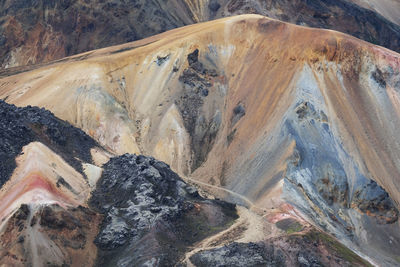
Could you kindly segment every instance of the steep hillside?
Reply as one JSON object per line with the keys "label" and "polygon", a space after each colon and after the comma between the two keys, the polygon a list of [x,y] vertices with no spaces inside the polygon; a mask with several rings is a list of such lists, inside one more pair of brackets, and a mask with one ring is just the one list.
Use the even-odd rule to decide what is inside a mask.
{"label": "steep hillside", "polygon": [[[19,108],[0,101],[0,124],[2,136],[0,151],[2,156],[1,167],[8,166],[13,174],[1,172],[2,184],[0,191],[0,264],[6,266],[118,266],[134,265],[147,266],[173,266],[177,264],[203,266],[211,259],[214,266],[242,264],[244,258],[250,263],[263,264],[269,262],[287,265],[310,263],[337,266],[349,265],[368,266],[367,262],[331,237],[313,228],[294,214],[279,214],[285,218],[270,222],[246,209],[222,201],[202,198],[195,188],[187,184],[164,163],[145,156],[125,155],[109,159],[109,154],[97,146],[95,142],[81,131],[54,117],[50,112],[33,107]],[[281,246],[293,246],[291,250],[284,253]],[[223,249],[222,255],[216,258],[212,254]],[[16,167],[10,164],[11,158],[16,161]],[[70,154],[74,154],[75,161],[71,161]],[[82,147],[74,147],[78,142]],[[60,138],[64,142],[59,146]]]}
{"label": "steep hillside", "polygon": [[87,208],[86,202],[90,195],[91,189],[101,174],[100,168],[94,165],[103,158],[107,158],[107,153],[100,148],[97,143],[82,131],[54,117],[50,112],[36,107],[18,108],[0,101],[0,130],[1,138],[0,153],[1,157],[0,166],[0,265],[11,266],[42,266],[50,264],[60,265],[65,264],[73,265],[84,264],[92,265],[96,258],[96,248],[93,241],[102,217]]}
{"label": "steep hillside", "polygon": [[188,7],[178,1],[122,1],[118,0],[110,1],[87,1],[79,0],[47,1],[43,0],[35,1],[7,1],[0,2],[0,16],[1,20],[0,35],[0,44],[2,48],[0,55],[2,67],[8,67],[45,62],[81,52],[140,39],[149,36],[174,28],[193,23],[192,16]]}
{"label": "steep hillside", "polygon": [[[398,246],[400,242],[398,212],[400,197],[400,145],[397,133],[399,126],[400,55],[396,53],[337,32],[297,26],[255,15],[245,15],[181,28],[137,42],[94,51],[68,58],[56,63],[0,80],[0,97],[19,106],[34,105],[48,108],[56,115],[82,129],[108,150],[118,154],[139,153],[152,156],[167,163],[187,180],[220,197],[248,207],[272,221],[282,213],[287,213],[289,203],[300,211],[302,217],[327,232],[333,234],[350,247],[376,262],[389,266],[398,264]],[[195,256],[195,261],[208,262],[203,256]],[[222,250],[209,253],[227,253]]]}
{"label": "steep hillside", "polygon": [[87,51],[112,45],[126,43],[182,26],[228,16],[249,13],[255,13],[302,25],[337,30],[396,51],[400,51],[400,28],[398,19],[400,10],[398,2],[391,0],[379,1],[319,0],[304,1],[272,0],[265,1],[255,0],[191,0],[149,1],[141,0],[129,1],[115,0],[111,1],[81,0],[46,1],[6,0],[0,2],[0,65],[5,68],[42,63]]}
{"label": "steep hillside", "polygon": [[377,12],[394,23],[398,25],[400,25],[400,2],[396,0],[353,0],[351,1],[362,7],[364,7],[373,10]]}
{"label": "steep hillside", "polygon": [[222,2],[221,7],[216,16],[224,16],[250,13],[259,14],[284,21],[300,25],[320,28],[331,29],[352,35],[363,40],[386,47],[395,51],[400,52],[400,46],[399,39],[400,33],[400,28],[397,14],[399,14],[400,10],[399,2],[395,0],[374,1],[354,0],[311,0],[307,1],[297,0],[269,0],[265,1],[257,0],[240,0],[242,1],[227,0]]}

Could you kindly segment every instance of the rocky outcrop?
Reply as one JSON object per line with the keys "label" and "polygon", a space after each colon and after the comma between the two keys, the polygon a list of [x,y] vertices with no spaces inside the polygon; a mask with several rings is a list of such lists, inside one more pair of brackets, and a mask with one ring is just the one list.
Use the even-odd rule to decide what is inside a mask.
{"label": "rocky outcrop", "polygon": [[399,216],[399,212],[395,204],[386,191],[375,182],[376,181],[368,180],[363,183],[359,184],[355,190],[352,198],[351,207],[357,209],[366,214],[370,216],[376,217],[379,223],[384,224],[389,224],[394,223],[398,220]]}
{"label": "rocky outcrop", "polygon": [[[315,197],[316,195],[322,198],[329,207],[342,212],[346,209],[355,208],[369,216],[376,217],[378,223],[395,223],[398,219],[398,210],[395,204],[386,191],[375,182],[359,174],[356,181],[352,181],[347,175],[339,156],[335,157],[333,155],[340,153],[343,148],[332,139],[332,134],[328,124],[328,118],[322,110],[317,111],[311,103],[305,102],[298,105],[295,109],[298,121],[295,125],[288,122],[287,125],[288,129],[297,141],[297,151],[292,157],[289,162],[289,169],[291,170],[286,177],[290,182],[298,185],[301,192],[323,210],[328,210]],[[346,225],[349,222],[343,221],[343,216],[338,213],[331,213],[330,217],[336,221],[341,222]],[[306,144],[311,144],[316,143],[320,145],[319,150],[310,149]],[[313,163],[318,161],[318,165]]]}
{"label": "rocky outcrop", "polygon": [[0,101],[0,197],[1,201],[0,210],[0,264],[15,266],[28,265],[61,265],[92,264],[95,257],[93,241],[99,219],[99,215],[76,203],[84,205],[83,201],[88,193],[88,182],[81,163],[92,164],[91,148],[98,148],[98,144],[81,130],[72,126],[68,123],[57,118],[48,110],[30,106],[21,108]]}
{"label": "rocky outcrop", "polygon": [[213,145],[221,124],[221,113],[217,110],[212,118],[208,119],[204,116],[203,106],[205,101],[204,99],[209,95],[209,90],[217,91],[215,84],[224,77],[215,70],[206,68],[203,63],[199,61],[199,50],[197,48],[187,56],[188,67],[184,69],[182,73],[179,77],[179,81],[184,85],[183,93],[180,99],[176,100],[176,104],[180,111],[183,119],[184,125],[191,137],[191,142],[193,153],[191,171],[196,170],[206,159]]}
{"label": "rocky outcrop", "polygon": [[103,174],[99,181],[90,201],[91,206],[105,216],[95,243],[100,250],[98,264],[118,266],[127,265],[142,265],[163,266],[175,264],[187,249],[196,242],[201,240],[224,229],[231,222],[237,218],[234,205],[214,200],[207,200],[200,197],[196,189],[183,182],[178,175],[171,171],[168,165],[149,157],[132,155],[125,155],[111,159],[105,166]]}
{"label": "rocky outcrop", "polygon": [[[350,165],[350,161],[345,163],[343,159],[349,157],[344,153],[342,145],[336,141],[329,124],[329,119],[322,110],[318,110],[311,102],[303,102],[296,106],[290,118],[286,123],[287,130],[296,141],[296,149],[288,162],[288,171],[285,178],[285,185],[288,201],[302,210],[325,230],[334,232],[336,236],[342,236],[343,240],[359,240],[367,245],[376,245],[381,248],[385,247],[385,242],[372,244],[372,239],[365,240],[355,228],[374,228],[377,234],[389,238],[379,225],[388,224],[388,229],[395,229],[390,224],[397,224],[399,213],[395,203],[386,191],[374,181],[364,176],[357,170],[357,166]],[[355,174],[349,172],[349,165],[355,170]],[[317,104],[316,100],[311,97],[309,100]]]}
{"label": "rocky outcrop", "polygon": [[64,209],[57,204],[38,207],[32,203],[21,205],[7,222],[0,236],[0,264],[15,266],[28,266],[33,264],[44,265],[74,265],[85,264],[92,265],[96,254],[95,248],[92,244],[93,240],[93,234],[96,230],[96,226],[99,222],[100,218],[97,214],[87,208],[81,207]]}
{"label": "rocky outcrop", "polygon": [[311,230],[301,234],[295,234],[278,238],[273,238],[264,242],[252,243],[233,243],[217,248],[201,251],[190,257],[191,262],[196,266],[200,267],[211,266],[275,266],[368,266],[370,265],[353,252],[346,248],[331,237],[315,230]]}
{"label": "rocky outcrop", "polygon": [[279,249],[275,255],[273,246],[272,250],[268,251],[263,244],[251,243],[233,243],[222,247],[197,253],[190,258],[191,262],[196,266],[200,267],[211,266],[279,266],[283,266],[283,252]]}
{"label": "rocky outcrop", "polygon": [[[103,166],[103,173],[90,200],[91,208],[85,207],[90,180],[84,180],[82,162],[88,166],[91,161],[91,149],[96,147],[97,143],[81,131],[58,119],[47,110],[34,107],[18,108],[2,101],[1,104],[2,148],[1,152],[10,159],[15,160],[22,148],[32,147],[37,149],[27,153],[25,161],[19,160],[18,170],[7,185],[1,184],[0,198],[3,202],[0,206],[0,264],[11,265],[93,265],[95,261],[101,265],[149,264],[160,266],[175,264],[193,244],[228,227],[238,218],[234,204],[230,204],[219,200],[208,200],[201,197],[196,189],[182,181],[177,174],[172,171],[167,164],[145,156],[125,155],[113,158]],[[77,168],[80,172],[72,171],[70,166],[58,170],[53,160],[59,156],[54,153],[60,153],[64,160]],[[52,148],[51,154],[47,155],[47,148],[44,144]],[[61,177],[56,171],[60,171],[67,176]],[[31,157],[38,157],[41,161],[37,162]],[[18,203],[22,203],[18,208],[13,209]],[[86,185],[80,188],[79,183]],[[2,157],[2,167],[5,162]]]}
{"label": "rocky outcrop", "polygon": [[72,166],[81,173],[83,172],[80,160],[91,163],[92,161],[90,149],[97,146],[96,142],[88,136],[81,130],[72,126],[66,122],[55,117],[50,111],[36,107],[27,106],[29,107],[19,108],[0,100],[0,156],[1,160],[0,169],[0,187],[7,181],[16,167],[15,158],[20,154],[22,147],[32,142],[37,141],[41,142],[46,145],[61,156]]}
{"label": "rocky outcrop", "polygon": [[[96,51],[78,61],[73,58],[32,71],[0,79],[0,95],[8,101],[20,105],[31,103],[47,107],[61,117],[81,127],[107,147],[114,148],[116,153],[136,152],[125,148],[134,141],[144,154],[162,158],[176,170],[220,198],[244,204],[261,213],[278,217],[283,203],[290,203],[293,207],[288,214],[295,214],[299,210],[304,218],[344,242],[346,246],[359,251],[375,261],[390,266],[396,265],[397,248],[400,241],[398,213],[399,189],[399,144],[397,134],[400,123],[398,115],[399,54],[337,32],[295,26],[255,15],[246,15],[186,27],[138,42]],[[130,207],[126,206],[108,207],[104,212],[114,226],[106,227],[96,240],[106,247],[110,244],[109,258],[104,251],[104,259],[114,258],[115,249],[139,256],[145,249],[131,238],[127,240],[111,233],[130,234],[130,222],[120,214]],[[192,139],[203,136],[213,118],[222,118],[214,141],[202,143],[202,149],[211,147],[204,161],[194,166],[192,160],[203,150],[195,150]],[[203,100],[200,109],[190,103],[177,107],[182,96],[198,93],[200,86],[209,90],[207,96],[196,95]],[[160,244],[153,229],[145,233],[149,244]],[[209,77],[203,73],[203,69],[215,69],[219,77]],[[61,179],[55,178],[61,189],[67,188]],[[192,123],[184,123],[185,112],[192,115],[187,117]],[[116,239],[115,245],[108,241],[111,237]],[[181,255],[182,252],[171,253],[167,255]],[[205,81],[215,85],[208,87]],[[154,257],[150,255],[143,262]]]}

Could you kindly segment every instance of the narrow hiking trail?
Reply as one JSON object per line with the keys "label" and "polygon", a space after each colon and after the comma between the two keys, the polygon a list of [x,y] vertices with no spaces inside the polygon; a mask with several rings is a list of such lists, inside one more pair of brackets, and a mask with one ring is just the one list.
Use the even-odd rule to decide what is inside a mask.
{"label": "narrow hiking trail", "polygon": [[273,236],[279,235],[279,231],[275,225],[269,222],[262,217],[242,206],[238,206],[237,209],[239,217],[234,224],[225,230],[220,232],[201,241],[193,247],[193,249],[187,252],[182,263],[186,263],[188,267],[194,267],[190,260],[191,256],[203,250],[207,250],[222,246],[228,243],[235,242],[257,242]]}
{"label": "narrow hiking trail", "polygon": [[251,201],[251,200],[244,196],[240,194],[225,188],[218,186],[210,184],[193,179],[188,177],[184,177],[183,179],[190,182],[200,185],[215,189],[227,193],[234,198],[238,198],[244,203],[246,207],[252,210],[255,209],[262,209],[258,207]]}

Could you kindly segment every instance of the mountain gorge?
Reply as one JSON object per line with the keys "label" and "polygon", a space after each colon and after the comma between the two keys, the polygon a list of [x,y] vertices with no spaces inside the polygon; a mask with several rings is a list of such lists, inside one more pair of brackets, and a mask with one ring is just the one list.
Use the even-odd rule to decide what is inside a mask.
{"label": "mountain gorge", "polygon": [[[3,62],[0,81],[0,265],[11,266],[173,266],[399,266],[400,143],[397,132],[400,126],[400,72],[398,2],[389,0],[382,1],[222,1],[103,1],[19,2],[14,5],[3,1]],[[20,42],[9,41],[20,34]]]}

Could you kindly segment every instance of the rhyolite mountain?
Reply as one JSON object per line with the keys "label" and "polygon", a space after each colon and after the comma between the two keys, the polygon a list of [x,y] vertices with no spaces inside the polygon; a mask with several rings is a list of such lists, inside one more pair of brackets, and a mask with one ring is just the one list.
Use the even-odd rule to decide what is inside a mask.
{"label": "rhyolite mountain", "polygon": [[[367,262],[334,239],[305,223],[301,224],[293,219],[280,220],[276,225],[267,221],[245,209],[239,212],[234,205],[223,201],[202,198],[195,188],[187,184],[164,163],[149,157],[126,154],[108,159],[109,155],[99,147],[96,142],[80,130],[57,118],[47,110],[32,107],[18,108],[0,101],[0,117],[2,168],[1,176],[3,185],[0,191],[0,265],[5,266],[166,266],[193,264],[200,266],[256,266],[268,264],[291,265],[296,264],[369,266]],[[233,241],[255,234],[251,227],[271,228],[282,237],[272,239],[262,235],[263,241],[237,243]],[[282,245],[293,247],[289,252],[283,252]],[[205,247],[202,242],[215,242]],[[223,254],[216,258],[215,253]]]}
{"label": "rhyolite mountain", "polygon": [[[366,265],[397,266],[399,261],[400,146],[398,131],[400,124],[400,54],[339,32],[294,25],[258,15],[242,15],[179,28],[138,41],[88,52],[0,78],[0,98],[19,107],[30,105],[50,110],[54,115],[80,129],[96,141],[86,140],[81,150],[72,149],[74,156],[61,150],[75,147],[67,131],[63,147],[51,140],[55,130],[30,133],[45,135],[18,142],[13,155],[22,148],[23,153],[17,157],[14,170],[0,192],[9,198],[3,215],[12,218],[19,208],[23,214],[32,214],[22,204],[29,205],[34,199],[27,197],[17,197],[13,190],[36,187],[37,181],[23,177],[47,177],[54,186],[41,186],[52,193],[43,198],[53,213],[39,205],[38,211],[50,216],[53,224],[62,225],[63,209],[84,222],[97,220],[101,223],[90,231],[68,224],[64,239],[53,241],[58,247],[70,244],[82,255],[74,257],[76,250],[65,256],[62,249],[52,250],[54,262],[59,258],[72,265],[94,247],[97,254],[84,259],[90,264],[120,266],[136,264],[167,265],[174,263],[202,266],[279,265],[298,266],[319,265],[342,266]],[[57,226],[49,226],[43,233],[56,235]],[[6,225],[18,232],[20,223],[12,221]],[[198,186],[201,197],[182,181]],[[59,200],[57,190],[64,190],[66,195]],[[7,238],[15,243],[14,235]],[[80,161],[83,167],[73,165]],[[82,234],[69,240],[76,233]]]}
{"label": "rhyolite mountain", "polygon": [[42,63],[91,50],[141,39],[175,28],[228,16],[250,13],[258,14],[301,25],[335,30],[350,34],[361,39],[383,46],[395,51],[400,52],[400,4],[398,0],[306,0],[269,0],[265,1],[257,0],[159,0],[152,1],[138,0],[121,0],[103,1],[91,0],[67,0],[57,1],[35,0],[5,0],[0,2],[0,67],[5,68]]}

